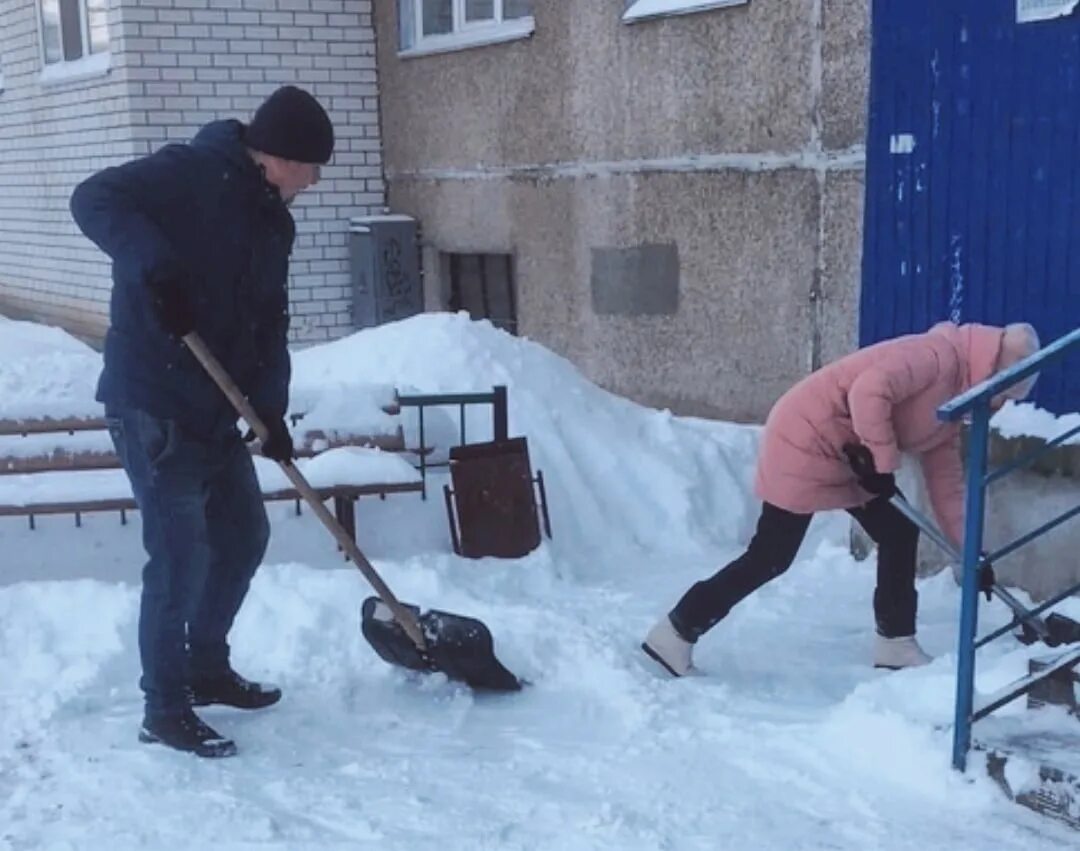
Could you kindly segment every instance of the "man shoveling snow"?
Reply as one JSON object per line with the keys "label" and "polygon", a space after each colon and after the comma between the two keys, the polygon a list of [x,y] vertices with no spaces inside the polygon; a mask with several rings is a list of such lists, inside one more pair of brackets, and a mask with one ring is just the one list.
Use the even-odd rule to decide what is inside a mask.
{"label": "man shoveling snow", "polygon": [[217,121],[202,128],[190,145],[170,145],[150,156],[95,174],[75,189],[70,206],[79,227],[114,260],[111,317],[97,397],[105,406],[110,433],[142,514],[146,561],[138,626],[145,713],[140,739],[207,757],[232,756],[236,746],[200,720],[191,705],[223,704],[246,709],[262,708],[280,700],[280,689],[247,681],[231,668],[227,635],[268,545],[269,525],[251,458],[240,436],[234,408],[180,341],[196,330],[220,356],[270,430],[262,454],[283,463],[293,459],[293,445],[285,420],[289,382],[287,269],[296,229],[287,205],[301,191],[318,182],[320,165],[329,161],[335,143],[330,118],[310,93],[284,86],[264,101],[248,127],[237,121]]}

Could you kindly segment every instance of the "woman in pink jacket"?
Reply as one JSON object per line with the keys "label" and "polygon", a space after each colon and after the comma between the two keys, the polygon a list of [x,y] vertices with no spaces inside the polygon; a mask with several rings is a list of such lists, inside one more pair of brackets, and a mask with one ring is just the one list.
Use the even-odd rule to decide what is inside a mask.
{"label": "woman in pink jacket", "polygon": [[[692,645],[746,596],[786,571],[793,562],[815,511],[846,509],[878,545],[877,585],[873,600],[877,631],[874,658],[877,667],[900,668],[924,664],[930,660],[915,640],[917,597],[915,581],[918,528],[888,501],[896,491],[893,476],[906,452],[919,458],[934,512],[945,533],[958,545],[962,542],[964,490],[959,424],[938,421],[937,407],[1040,348],[1034,328],[1024,323],[1000,327],[941,323],[925,333],[900,337],[859,350],[809,375],[778,400],[767,419],[757,468],[756,493],[764,502],[756,531],[745,553],[708,579],[694,583],[671,612],[649,631],[642,649],[676,677],[692,669]],[[872,453],[875,470],[858,479],[845,456],[844,446],[861,445]],[[1034,377],[1011,388],[1007,397],[1022,400],[1030,391]],[[996,410],[1006,399],[1000,396],[991,403]]]}

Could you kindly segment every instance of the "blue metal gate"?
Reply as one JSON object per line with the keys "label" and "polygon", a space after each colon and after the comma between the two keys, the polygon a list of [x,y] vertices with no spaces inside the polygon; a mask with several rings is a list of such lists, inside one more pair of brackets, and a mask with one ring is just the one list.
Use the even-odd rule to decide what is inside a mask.
{"label": "blue metal gate", "polygon": [[[943,319],[1001,324],[1012,321],[1031,321],[1046,342],[1080,326],[1080,10],[1053,20],[1018,23],[1018,0],[874,0],[860,334],[862,345],[900,334],[923,330]],[[1080,411],[1080,371],[1050,366],[1037,385],[1036,402],[1055,413]]]}

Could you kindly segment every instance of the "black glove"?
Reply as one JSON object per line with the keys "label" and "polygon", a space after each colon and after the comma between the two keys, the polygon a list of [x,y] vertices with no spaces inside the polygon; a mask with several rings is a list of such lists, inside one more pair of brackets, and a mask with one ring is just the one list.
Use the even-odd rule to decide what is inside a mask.
{"label": "black glove", "polygon": [[158,323],[163,330],[172,337],[181,338],[192,332],[195,325],[195,315],[186,288],[186,282],[182,275],[173,270],[155,274],[148,280],[147,285],[150,292],[153,310]]}
{"label": "black glove", "polygon": [[867,447],[860,444],[850,443],[844,445],[843,451],[860,487],[877,497],[890,498],[898,493],[894,475],[890,473],[877,473],[871,451]]}
{"label": "black glove", "polygon": [[261,444],[261,451],[264,456],[280,463],[290,463],[296,457],[292,438],[284,419],[280,418],[270,419],[266,424],[269,432],[266,440]]}

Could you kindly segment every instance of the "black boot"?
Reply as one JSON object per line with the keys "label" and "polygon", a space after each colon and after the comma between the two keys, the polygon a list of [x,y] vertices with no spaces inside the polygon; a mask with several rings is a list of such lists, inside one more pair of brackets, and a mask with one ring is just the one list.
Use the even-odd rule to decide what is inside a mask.
{"label": "black boot", "polygon": [[139,733],[139,740],[144,743],[159,743],[180,751],[193,753],[199,757],[210,758],[230,757],[236,754],[237,750],[235,743],[219,734],[195,715],[191,709],[176,715],[145,716],[144,721]]}
{"label": "black boot", "polygon": [[212,704],[220,704],[242,709],[261,709],[277,703],[281,698],[282,692],[277,686],[248,681],[230,668],[225,674],[211,678],[194,679],[190,688],[192,706],[204,706]]}

